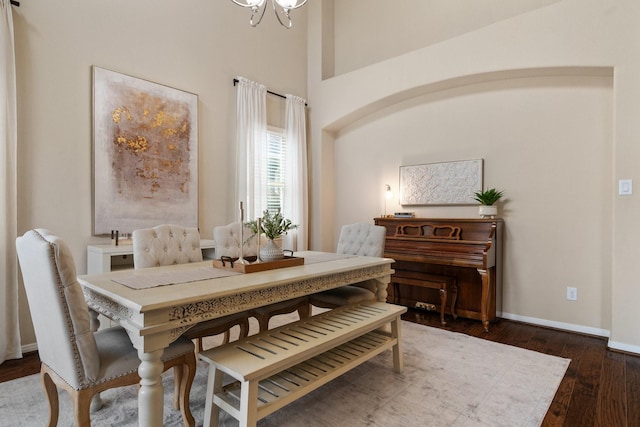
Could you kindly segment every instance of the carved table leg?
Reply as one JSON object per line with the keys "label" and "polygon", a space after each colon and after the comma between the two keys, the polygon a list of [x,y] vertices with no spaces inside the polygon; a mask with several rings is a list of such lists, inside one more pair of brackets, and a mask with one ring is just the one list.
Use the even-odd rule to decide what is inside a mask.
{"label": "carved table leg", "polygon": [[138,349],[138,356],[141,361],[138,370],[140,378],[140,388],[138,394],[138,398],[139,426],[158,427],[163,426],[163,388],[161,380],[161,375],[163,371],[163,363],[161,359],[164,350],[153,351],[148,353]]}
{"label": "carved table leg", "polygon": [[383,302],[386,302],[388,294],[387,291],[387,287],[390,280],[390,279],[389,275],[387,277],[375,279],[376,286],[377,292],[376,291],[377,301]]}
{"label": "carved table leg", "polygon": [[[387,287],[390,281],[390,275],[383,278],[379,278],[375,279],[376,287],[376,291],[377,301],[386,302],[388,294],[387,291]],[[378,329],[387,334],[391,332],[390,327],[392,326],[389,324],[383,326]]]}

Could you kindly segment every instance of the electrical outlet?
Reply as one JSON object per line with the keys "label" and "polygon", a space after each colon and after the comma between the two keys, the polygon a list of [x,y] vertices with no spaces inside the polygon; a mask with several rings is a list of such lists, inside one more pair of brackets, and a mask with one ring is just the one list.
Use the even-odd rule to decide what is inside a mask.
{"label": "electrical outlet", "polygon": [[619,180],[619,195],[631,195],[633,194],[632,187],[632,180],[630,179],[623,179]]}
{"label": "electrical outlet", "polygon": [[566,296],[567,300],[576,301],[577,299],[577,288],[573,287],[567,287],[567,292]]}

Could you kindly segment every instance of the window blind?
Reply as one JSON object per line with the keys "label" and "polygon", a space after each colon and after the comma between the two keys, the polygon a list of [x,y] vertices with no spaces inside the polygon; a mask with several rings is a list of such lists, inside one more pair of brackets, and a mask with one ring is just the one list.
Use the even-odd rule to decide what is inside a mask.
{"label": "window blind", "polygon": [[270,128],[267,132],[266,145],[266,163],[264,172],[266,176],[267,190],[267,204],[266,208],[271,212],[282,211],[284,206],[285,183],[287,175],[287,150],[284,130]]}

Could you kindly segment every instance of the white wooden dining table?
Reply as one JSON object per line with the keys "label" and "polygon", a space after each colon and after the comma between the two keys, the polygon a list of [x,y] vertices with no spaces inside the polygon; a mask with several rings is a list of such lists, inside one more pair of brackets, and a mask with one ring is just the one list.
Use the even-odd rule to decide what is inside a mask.
{"label": "white wooden dining table", "polygon": [[349,256],[320,252],[306,251],[293,254],[306,260],[302,265],[245,274],[214,268],[212,261],[142,269],[117,271],[78,277],[88,304],[96,316],[101,313],[126,329],[133,344],[138,351],[140,383],[138,396],[139,426],[163,426],[162,354],[165,348],[191,327],[200,322],[302,296],[367,280],[375,280],[378,301],[386,301],[388,284],[392,273],[391,265],[394,261],[388,258]]}

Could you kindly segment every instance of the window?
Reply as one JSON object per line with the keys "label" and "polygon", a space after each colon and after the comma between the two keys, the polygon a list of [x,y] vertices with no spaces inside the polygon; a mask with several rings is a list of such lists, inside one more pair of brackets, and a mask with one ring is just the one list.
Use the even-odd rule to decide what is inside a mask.
{"label": "window", "polygon": [[266,207],[270,212],[283,211],[284,207],[285,186],[287,169],[287,150],[284,129],[279,128],[269,127],[267,131],[267,141],[265,166],[266,182]]}

